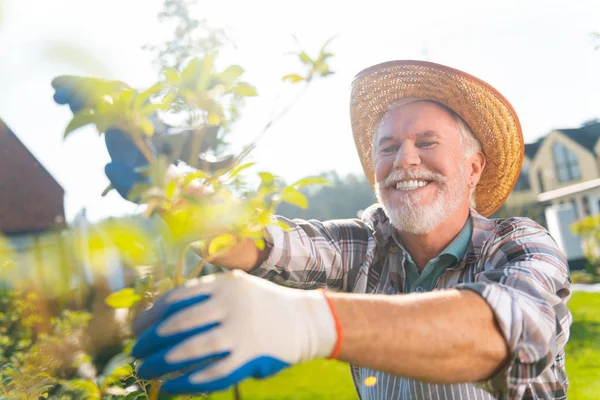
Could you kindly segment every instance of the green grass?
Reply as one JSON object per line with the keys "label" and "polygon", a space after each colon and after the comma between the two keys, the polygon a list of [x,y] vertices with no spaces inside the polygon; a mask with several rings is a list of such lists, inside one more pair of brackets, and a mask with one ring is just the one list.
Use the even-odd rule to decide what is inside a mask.
{"label": "green grass", "polygon": [[[253,380],[245,382],[240,386],[241,400],[283,400],[334,399],[338,400],[357,399],[347,364],[335,361],[313,361],[284,371],[275,377],[261,381]],[[574,316],[570,340],[567,346],[567,371],[570,381],[568,396],[569,400],[600,400],[600,294],[578,292],[573,294],[569,306]],[[209,400],[230,400],[234,398],[232,391],[210,395]]]}
{"label": "green grass", "polygon": [[567,372],[570,382],[568,396],[569,400],[596,400],[600,398],[600,293],[586,293],[578,292],[573,294],[572,298],[568,304],[573,314],[574,320],[571,330],[571,336],[566,350],[567,358]]}
{"label": "green grass", "polygon": [[[242,400],[302,400],[315,399],[354,400],[358,399],[352,381],[348,364],[331,360],[318,360],[292,367],[271,378],[264,380],[249,380],[240,385],[240,396]],[[216,393],[209,396],[208,400],[233,400],[233,391],[228,392]]]}

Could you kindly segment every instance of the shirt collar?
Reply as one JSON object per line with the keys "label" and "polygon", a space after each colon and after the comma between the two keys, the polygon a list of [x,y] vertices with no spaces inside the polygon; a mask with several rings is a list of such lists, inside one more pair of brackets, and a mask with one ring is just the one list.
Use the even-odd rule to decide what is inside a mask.
{"label": "shirt collar", "polygon": [[[473,226],[471,218],[469,216],[458,235],[453,239],[451,243],[446,246],[438,256],[432,260],[439,260],[442,256],[447,255],[453,257],[455,262],[461,260],[465,255],[470,244],[473,230]],[[404,250],[410,262],[412,262],[412,258],[404,246],[396,230],[393,231],[392,236],[400,248]]]}

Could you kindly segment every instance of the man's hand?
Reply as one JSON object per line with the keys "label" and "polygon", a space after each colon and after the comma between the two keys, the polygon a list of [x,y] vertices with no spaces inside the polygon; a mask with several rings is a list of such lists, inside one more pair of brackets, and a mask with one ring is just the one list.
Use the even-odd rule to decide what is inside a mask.
{"label": "man's hand", "polygon": [[[128,199],[129,192],[136,183],[147,181],[147,178],[134,171],[140,167],[146,166],[148,162],[142,153],[128,136],[126,132],[111,127],[105,133],[105,142],[111,161],[105,167],[105,173],[111,184],[124,199]],[[69,106],[74,114],[87,107],[93,107],[95,99],[93,91],[94,82],[99,80],[92,78],[85,78],[74,76],[59,76],[52,81],[52,85],[55,90],[54,99],[56,103]],[[120,87],[127,87],[123,82],[113,81],[104,83],[113,85],[116,91]]]}
{"label": "man's hand", "polygon": [[138,338],[131,355],[143,359],[138,371],[138,376],[144,379],[154,379],[167,374],[178,373],[177,377],[170,376],[162,387],[166,392],[177,394],[219,391],[225,389],[249,377],[262,378],[270,376],[291,365],[317,358],[330,357],[339,346],[339,338],[336,321],[325,294],[319,291],[305,291],[282,287],[238,270],[209,276],[187,282],[185,286],[173,290],[158,300],[155,305],[138,319],[134,325],[134,331]]}

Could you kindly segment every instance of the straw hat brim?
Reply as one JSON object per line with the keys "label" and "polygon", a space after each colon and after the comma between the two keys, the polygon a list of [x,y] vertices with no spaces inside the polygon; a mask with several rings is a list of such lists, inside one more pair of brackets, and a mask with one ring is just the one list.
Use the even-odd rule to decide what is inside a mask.
{"label": "straw hat brim", "polygon": [[476,211],[485,216],[491,215],[502,205],[511,192],[519,176],[524,156],[524,145],[521,127],[516,113],[510,103],[495,89],[485,82],[469,74],[446,66],[424,61],[403,60],[383,63],[368,68],[358,73],[352,83],[350,108],[351,122],[355,143],[363,169],[368,180],[374,186],[375,182],[372,160],[372,139],[377,125],[390,104],[405,97],[417,97],[441,103],[456,112],[469,126],[482,145],[482,149],[486,157],[486,165],[476,189]]}

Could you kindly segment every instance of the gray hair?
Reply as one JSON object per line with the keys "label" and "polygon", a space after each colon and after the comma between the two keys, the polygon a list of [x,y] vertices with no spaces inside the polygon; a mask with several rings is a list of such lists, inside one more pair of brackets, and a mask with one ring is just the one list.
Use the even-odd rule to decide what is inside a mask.
{"label": "gray hair", "polygon": [[[412,103],[421,101],[426,102],[430,102],[440,106],[446,110],[454,119],[456,123],[459,135],[459,138],[464,150],[465,157],[469,157],[476,152],[482,152],[482,147],[480,142],[476,137],[466,122],[453,110],[447,106],[436,101],[422,98],[412,97],[405,97],[389,104],[380,121],[384,119],[393,109]],[[475,186],[470,191],[470,208],[476,208],[476,201]],[[372,148],[375,148],[376,135],[373,133]]]}

